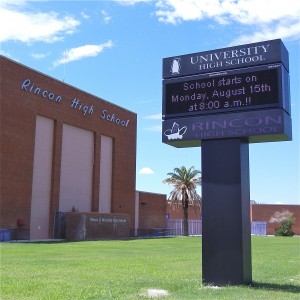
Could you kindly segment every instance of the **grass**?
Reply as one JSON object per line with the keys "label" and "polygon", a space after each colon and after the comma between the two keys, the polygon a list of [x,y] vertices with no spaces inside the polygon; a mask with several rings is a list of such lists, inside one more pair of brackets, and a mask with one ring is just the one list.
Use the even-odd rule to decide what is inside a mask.
{"label": "grass", "polygon": [[300,252],[300,238],[264,237],[252,237],[252,256],[253,286],[229,286],[217,288],[201,285],[201,237],[195,237],[180,238],[171,238],[119,241],[107,241],[64,243],[1,243],[1,300],[33,299],[40,300],[47,299],[51,300],[78,299],[147,299],[146,295],[147,289],[160,289],[165,290],[170,294],[161,299],[281,299],[299,299],[300,287],[300,274],[299,270]]}

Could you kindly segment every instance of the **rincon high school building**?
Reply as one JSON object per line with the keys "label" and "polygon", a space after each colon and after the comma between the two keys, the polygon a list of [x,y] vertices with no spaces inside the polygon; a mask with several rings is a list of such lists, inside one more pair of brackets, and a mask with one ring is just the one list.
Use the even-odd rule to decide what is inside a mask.
{"label": "rincon high school building", "polygon": [[[1,218],[0,229],[9,228],[27,229],[29,239],[44,239],[53,237],[54,222],[58,212],[93,213],[89,216],[92,225],[101,221],[111,222],[118,227],[125,223],[130,227],[135,227],[135,213],[136,147],[137,114],[62,82],[1,56]],[[96,213],[111,214],[110,218],[99,219]]]}

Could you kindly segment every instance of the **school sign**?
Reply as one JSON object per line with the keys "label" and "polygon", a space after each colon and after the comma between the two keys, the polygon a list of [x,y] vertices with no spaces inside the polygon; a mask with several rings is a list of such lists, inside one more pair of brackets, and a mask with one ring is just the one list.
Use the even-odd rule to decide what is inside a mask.
{"label": "school sign", "polygon": [[292,140],[288,53],[280,39],[263,42],[167,58],[163,59],[162,106],[162,142],[175,147],[201,147],[202,190],[202,283],[214,285],[229,285],[250,284],[252,280],[251,251],[249,150],[249,143],[283,141]]}
{"label": "school sign", "polygon": [[[272,40],[263,42],[198,53],[167,58],[163,59],[163,98],[162,105],[163,127],[162,141],[176,147],[187,147],[201,145],[201,140],[214,138],[241,137],[248,136],[251,143],[287,140],[291,140],[292,134],[291,130],[288,53],[281,40]],[[236,119],[240,120],[244,119],[249,121],[236,123]]]}

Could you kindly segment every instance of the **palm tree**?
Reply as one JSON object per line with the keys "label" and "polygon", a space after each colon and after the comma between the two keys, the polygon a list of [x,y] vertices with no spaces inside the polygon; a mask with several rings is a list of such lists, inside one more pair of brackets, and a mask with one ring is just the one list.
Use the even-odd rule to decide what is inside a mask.
{"label": "palm tree", "polygon": [[190,205],[201,210],[202,199],[200,195],[196,191],[196,187],[201,184],[201,177],[197,176],[201,173],[199,170],[194,170],[194,166],[187,169],[183,166],[180,168],[174,168],[173,172],[166,174],[171,176],[162,181],[166,184],[173,185],[173,189],[170,193],[167,199],[168,202],[171,206],[171,208],[176,209],[183,208],[184,217],[183,224],[183,235],[188,237],[188,209]]}

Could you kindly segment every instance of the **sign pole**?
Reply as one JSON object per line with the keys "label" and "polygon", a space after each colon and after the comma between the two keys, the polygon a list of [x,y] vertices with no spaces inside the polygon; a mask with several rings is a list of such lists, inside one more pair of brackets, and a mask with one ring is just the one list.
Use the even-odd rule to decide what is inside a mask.
{"label": "sign pole", "polygon": [[230,139],[202,140],[202,193],[203,199],[202,242],[203,247],[202,252],[202,273],[203,283],[215,285],[224,285],[231,284],[235,285],[244,284],[250,284],[252,280],[251,253],[250,203],[249,164],[249,143],[239,138],[233,138]]}

